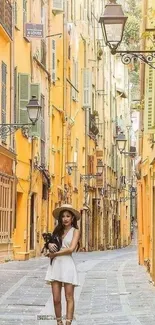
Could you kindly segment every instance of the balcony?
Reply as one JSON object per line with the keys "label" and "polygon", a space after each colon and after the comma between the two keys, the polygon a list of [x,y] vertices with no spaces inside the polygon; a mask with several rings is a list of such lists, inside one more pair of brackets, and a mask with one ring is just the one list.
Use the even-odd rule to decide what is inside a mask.
{"label": "balcony", "polygon": [[92,139],[96,140],[96,136],[98,135],[99,131],[99,130],[96,124],[95,116],[92,114],[90,114],[89,117],[89,135]]}
{"label": "balcony", "polygon": [[0,0],[0,31],[2,26],[2,29],[5,31],[4,35],[5,33],[10,37],[8,38],[12,38],[12,7],[11,3],[7,0]]}

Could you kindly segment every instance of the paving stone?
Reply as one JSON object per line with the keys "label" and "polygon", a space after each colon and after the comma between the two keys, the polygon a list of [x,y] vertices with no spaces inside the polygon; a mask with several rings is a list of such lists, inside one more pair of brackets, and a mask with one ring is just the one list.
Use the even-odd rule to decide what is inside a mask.
{"label": "paving stone", "polygon": [[[82,286],[76,290],[76,309],[75,313],[76,319],[72,325],[80,325],[155,325],[155,289],[149,281],[149,277],[144,267],[138,265],[136,247],[133,245],[129,247],[117,250],[103,252],[79,253],[74,255],[75,260],[82,282]],[[54,325],[57,323],[53,320],[41,320],[37,319],[37,315],[54,316],[50,287],[46,285],[44,279],[48,263],[48,258],[41,257],[22,262],[17,261],[5,263],[0,265],[0,325]],[[63,298],[63,309],[65,312],[64,296]]]}

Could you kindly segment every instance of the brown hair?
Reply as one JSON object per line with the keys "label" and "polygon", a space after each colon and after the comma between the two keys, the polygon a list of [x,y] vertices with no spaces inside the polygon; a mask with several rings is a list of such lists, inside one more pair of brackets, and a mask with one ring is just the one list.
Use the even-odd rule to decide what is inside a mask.
{"label": "brown hair", "polygon": [[[58,236],[58,237],[62,239],[63,233],[64,235],[64,230],[65,228],[62,222],[62,217],[64,212],[68,212],[73,216],[72,227],[76,228],[74,229],[79,229],[79,228],[77,224],[77,220],[74,214],[70,211],[66,209],[66,210],[61,211],[58,218],[58,223],[53,232],[53,234]],[[78,245],[77,250],[79,250],[80,245],[78,242]]]}
{"label": "brown hair", "polygon": [[53,234],[59,236],[61,238],[63,236],[65,227],[64,226],[62,222],[62,217],[64,212],[68,212],[73,216],[72,227],[75,227],[73,228],[78,229],[77,220],[75,216],[72,212],[68,210],[63,210],[65,211],[61,211],[58,218],[58,223],[53,232]]}

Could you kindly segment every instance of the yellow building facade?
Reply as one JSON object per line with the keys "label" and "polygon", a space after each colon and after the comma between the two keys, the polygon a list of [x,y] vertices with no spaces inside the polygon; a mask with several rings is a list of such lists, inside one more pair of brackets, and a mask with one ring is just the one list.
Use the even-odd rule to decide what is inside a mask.
{"label": "yellow building facade", "polygon": [[[16,156],[15,154],[13,136],[7,136],[8,132],[8,127],[4,128],[1,128],[0,135],[0,260],[3,259],[3,260],[13,258],[13,231],[14,227],[15,205],[15,174]],[[12,40],[13,36],[12,27],[12,21],[13,13],[11,5],[9,1],[4,1],[4,4],[0,12],[0,80],[0,124],[6,123],[12,123],[13,119],[13,62],[12,58],[13,52],[13,45]]]}
{"label": "yellow building facade", "polygon": [[[155,247],[154,243],[155,239],[155,235],[154,231],[155,227],[155,187],[154,179],[155,161],[154,138],[154,110],[155,106],[154,99],[155,77],[155,73],[153,68],[147,64],[141,67],[141,100],[144,100],[144,111],[141,111],[140,116],[139,148],[140,161],[137,167],[138,185],[138,236],[139,258],[139,264],[145,264],[152,277],[153,281],[155,280]],[[146,34],[146,30],[152,29],[152,11],[155,10],[155,5],[153,1],[149,1],[145,0],[143,3],[143,15],[142,32]],[[149,39],[145,38],[142,44],[144,50],[151,48],[152,50],[152,43],[150,43]],[[150,38],[152,34],[150,31]]]}
{"label": "yellow building facade", "polygon": [[[98,23],[103,7],[101,1],[92,2],[83,0],[75,1],[25,1],[15,0],[11,8],[13,16],[12,36],[8,32],[0,22],[0,44],[4,50],[0,54],[0,60],[5,62],[10,69],[8,85],[12,83],[10,95],[8,86],[7,122],[24,124],[29,122],[26,107],[32,96],[36,96],[42,108],[40,117],[36,125],[29,128],[19,129],[11,139],[7,138],[9,149],[9,140],[14,146],[13,151],[9,151],[2,142],[2,155],[8,157],[14,166],[11,176],[11,182],[14,186],[13,194],[15,198],[12,210],[11,233],[10,231],[11,253],[7,242],[7,251],[3,255],[4,242],[0,249],[0,256],[10,259],[24,260],[39,255],[43,244],[42,233],[46,231],[52,231],[55,225],[52,215],[52,210],[64,203],[70,203],[81,212],[82,217],[79,226],[81,230],[81,250],[86,251],[111,249],[128,245],[131,239],[130,232],[130,211],[129,202],[123,200],[129,187],[125,179],[129,178],[129,165],[126,158],[119,153],[116,144],[116,138],[119,130],[123,131],[126,126],[120,123],[120,119],[126,120],[126,124],[130,119],[128,109],[129,98],[126,94],[125,84],[128,83],[127,68],[117,59],[111,56],[110,51],[103,46],[103,35]],[[40,24],[43,28],[43,34],[41,38],[27,36],[27,28],[33,27],[27,24]],[[4,228],[0,232],[3,239]],[[123,75],[118,75],[118,71],[122,71]],[[122,86],[119,80],[123,80]]]}

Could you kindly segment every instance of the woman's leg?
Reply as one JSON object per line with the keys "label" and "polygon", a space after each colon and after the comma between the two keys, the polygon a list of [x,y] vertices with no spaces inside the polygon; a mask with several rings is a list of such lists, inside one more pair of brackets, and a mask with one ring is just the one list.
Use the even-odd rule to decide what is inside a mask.
{"label": "woman's leg", "polygon": [[63,324],[62,321],[62,312],[61,301],[61,297],[62,283],[57,281],[53,281],[51,285],[52,289],[53,299],[54,306],[56,318],[57,318],[57,322],[59,325]]}
{"label": "woman's leg", "polygon": [[73,319],[74,313],[74,286],[71,284],[69,284],[65,283],[64,286],[65,292],[65,296],[67,305],[66,318],[66,325],[70,325]]}

